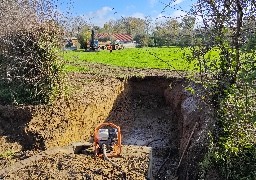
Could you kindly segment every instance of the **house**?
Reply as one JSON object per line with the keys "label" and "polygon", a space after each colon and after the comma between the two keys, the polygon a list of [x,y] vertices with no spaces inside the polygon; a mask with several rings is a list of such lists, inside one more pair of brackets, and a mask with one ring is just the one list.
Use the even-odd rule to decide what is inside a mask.
{"label": "house", "polygon": [[116,33],[112,34],[106,33],[100,33],[96,35],[97,39],[100,41],[108,41],[106,40],[116,41],[120,42],[127,43],[133,42],[133,39],[131,35],[127,34],[122,34]]}
{"label": "house", "polygon": [[107,45],[105,44],[110,44],[110,42],[114,42],[113,41],[117,43],[121,43],[124,47],[129,48],[135,47],[135,44],[131,35],[127,34],[116,33],[112,34],[108,33],[99,33],[95,35],[97,36],[96,37],[99,41],[99,45],[102,46]]}

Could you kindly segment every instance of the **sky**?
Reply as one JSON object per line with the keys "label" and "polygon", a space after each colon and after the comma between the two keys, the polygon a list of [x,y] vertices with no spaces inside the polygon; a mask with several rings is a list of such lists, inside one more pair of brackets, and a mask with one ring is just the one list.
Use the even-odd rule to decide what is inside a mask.
{"label": "sky", "polygon": [[184,15],[186,11],[190,9],[192,4],[194,4],[197,0],[62,0],[60,4],[58,4],[58,10],[64,13],[68,12],[72,12],[72,16],[80,16],[84,18],[89,24],[96,25],[101,27],[107,22],[112,19],[113,20],[121,19],[123,17],[133,17],[145,19],[148,16],[155,20],[159,21],[165,17],[169,17],[176,18]]}

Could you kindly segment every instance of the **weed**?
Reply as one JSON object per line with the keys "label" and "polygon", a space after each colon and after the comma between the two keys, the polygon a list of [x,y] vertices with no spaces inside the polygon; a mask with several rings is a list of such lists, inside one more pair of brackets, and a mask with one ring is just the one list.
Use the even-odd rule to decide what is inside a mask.
{"label": "weed", "polygon": [[16,153],[13,151],[10,150],[0,153],[0,158],[10,158]]}

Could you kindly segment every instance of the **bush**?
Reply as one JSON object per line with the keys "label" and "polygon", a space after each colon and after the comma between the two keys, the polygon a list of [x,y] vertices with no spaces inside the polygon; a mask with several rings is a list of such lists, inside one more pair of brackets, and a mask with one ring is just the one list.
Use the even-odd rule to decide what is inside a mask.
{"label": "bush", "polygon": [[2,104],[16,103],[17,104],[32,104],[45,103],[49,102],[51,96],[56,85],[57,84],[61,66],[60,66],[58,57],[54,51],[54,48],[50,45],[54,41],[45,40],[45,33],[42,29],[41,33],[24,30],[20,30],[1,37],[0,52],[0,100]]}

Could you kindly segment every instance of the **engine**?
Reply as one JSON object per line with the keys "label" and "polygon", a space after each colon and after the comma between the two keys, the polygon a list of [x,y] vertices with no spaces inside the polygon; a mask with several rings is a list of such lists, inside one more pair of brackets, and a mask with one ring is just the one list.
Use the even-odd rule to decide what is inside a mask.
{"label": "engine", "polygon": [[111,128],[107,129],[99,129],[98,132],[98,144],[100,148],[99,150],[101,154],[102,152],[102,148],[103,144],[105,144],[107,148],[107,152],[109,152],[113,151],[114,145],[117,144],[118,138],[118,129],[114,128]]}

